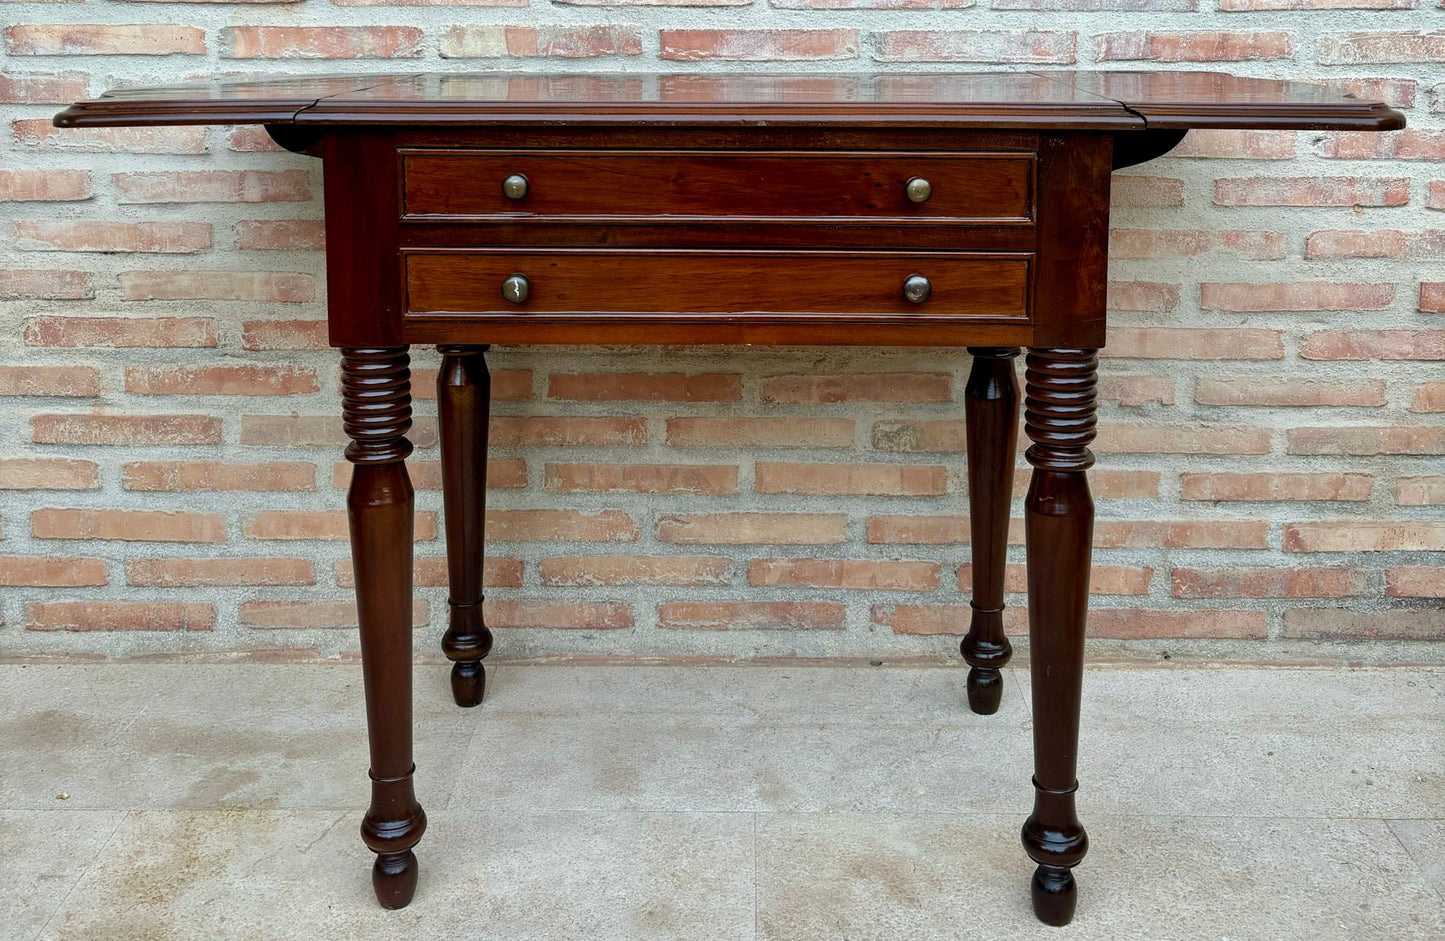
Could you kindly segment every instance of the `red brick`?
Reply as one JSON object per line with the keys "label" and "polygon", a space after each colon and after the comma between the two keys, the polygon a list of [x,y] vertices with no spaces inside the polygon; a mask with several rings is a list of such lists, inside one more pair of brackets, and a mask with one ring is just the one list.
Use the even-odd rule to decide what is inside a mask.
{"label": "red brick", "polygon": [[102,586],[108,584],[108,578],[105,561],[100,558],[48,556],[0,556],[0,586],[13,587],[71,587]]}
{"label": "red brick", "polygon": [[626,374],[608,373],[554,374],[549,377],[548,394],[550,398],[589,401],[615,401],[626,400],[688,402],[740,401],[742,394],[741,376],[736,374],[700,374],[668,373],[658,374],[630,373]]}
{"label": "red brick", "polygon": [[1424,506],[1429,505],[1445,505],[1445,476],[1425,476],[1423,477],[1402,477],[1397,481],[1396,501],[1398,505]]}
{"label": "red brick", "polygon": [[11,26],[5,30],[6,48],[11,55],[141,55],[157,56],[176,54],[197,55],[206,53],[205,31],[198,27],[169,24],[28,24]]}
{"label": "red brick", "polygon": [[219,34],[223,57],[239,59],[315,58],[336,59],[377,58],[409,58],[423,55],[424,30],[413,26],[233,26],[222,28]]}
{"label": "red brick", "polygon": [[1180,285],[1138,281],[1110,281],[1107,286],[1106,302],[1108,309],[1118,311],[1151,312],[1161,313],[1173,311],[1178,305],[1180,296]]}
{"label": "red brick", "polygon": [[915,496],[940,495],[947,492],[947,468],[940,466],[901,464],[835,464],[758,462],[756,466],[755,490],[760,493],[769,493],[896,496]]}
{"label": "red brick", "polygon": [[327,320],[283,320],[279,321],[248,321],[243,325],[242,334],[243,348],[249,351],[323,349],[328,348],[327,331]]}
{"label": "red brick", "polygon": [[1366,360],[1370,359],[1427,361],[1432,360],[1445,360],[1445,330],[1401,330],[1322,331],[1306,334],[1301,345],[1301,357],[1310,360]]}
{"label": "red brick", "polygon": [[992,0],[991,9],[1074,12],[1104,12],[1108,11],[1131,12],[1164,12],[1168,11],[1191,12],[1198,9],[1199,0]]}
{"label": "red brick", "polygon": [[86,272],[73,270],[35,269],[0,269],[0,300],[83,300],[95,297]]}
{"label": "red brick", "polygon": [[315,370],[307,367],[239,365],[213,366],[127,366],[124,373],[125,391],[137,394],[152,395],[289,395],[319,391]]}
{"label": "red brick", "polygon": [[56,490],[89,490],[99,488],[98,466],[95,461],[63,458],[0,458],[0,490],[23,489]]}
{"label": "red brick", "polygon": [[[906,604],[885,604],[871,606],[871,623],[889,627],[896,634],[947,635],[961,636],[967,632],[971,618],[971,610],[967,604],[942,604],[928,605]],[[1008,610],[1016,619],[1018,612],[1011,606]]]}
{"label": "red brick", "polygon": [[1428,208],[1433,209],[1445,209],[1445,180],[1436,180],[1430,182],[1428,191],[1427,204]]}
{"label": "red brick", "polygon": [[1381,310],[1389,307],[1394,303],[1396,288],[1395,284],[1292,281],[1280,283],[1201,283],[1201,309],[1235,312],[1291,312]]}
{"label": "red brick", "polygon": [[234,127],[226,133],[229,149],[235,152],[282,154],[288,152],[275,142],[263,126],[252,125]]}
{"label": "red brick", "polygon": [[1285,235],[1280,232],[1264,232],[1161,229],[1115,229],[1110,231],[1110,257],[1120,259],[1191,258],[1216,252],[1253,260],[1274,260],[1283,258],[1285,253]]}
{"label": "red brick", "polygon": [[[490,370],[490,398],[492,402],[505,401],[523,401],[531,398],[533,381],[532,370]],[[412,394],[419,400],[435,400],[438,369],[413,369],[411,373]]]}
{"label": "red brick", "polygon": [[206,153],[205,128],[192,126],[64,128],[55,128],[50,118],[15,119],[11,124],[15,142],[28,147],[44,147],[72,153],[112,153],[192,155]]}
{"label": "red brick", "polygon": [[24,342],[29,346],[131,348],[135,347],[178,348],[205,348],[218,346],[218,333],[214,319],[198,317],[90,317],[42,316],[26,320],[23,332]]}
{"label": "red brick", "polygon": [[897,453],[963,453],[966,449],[965,423],[961,420],[942,419],[927,421],[882,421],[874,423],[871,433],[871,443],[874,450]]}
{"label": "red brick", "polygon": [[1286,178],[1264,177],[1215,179],[1213,203],[1218,206],[1237,207],[1377,207],[1406,205],[1409,200],[1410,181],[1405,178],[1373,178],[1311,176]]}
{"label": "red brick", "polygon": [[537,26],[531,25],[476,25],[453,27],[440,37],[440,53],[443,58],[542,58],[585,59],[615,56],[640,56],[643,51],[641,35],[635,27],[606,25],[584,26],[562,25]]}
{"label": "red brick", "polygon": [[1423,610],[1394,610],[1382,612],[1359,612],[1327,608],[1294,608],[1285,611],[1283,637],[1319,640],[1437,640],[1445,638],[1445,609]]}
{"label": "red brick", "polygon": [[1100,609],[1089,612],[1086,632],[1089,637],[1107,639],[1262,639],[1268,636],[1268,615],[1265,611],[1213,609],[1197,610],[1153,610],[1137,609]]}
{"label": "red brick", "polygon": [[137,491],[258,491],[287,492],[316,490],[315,465],[303,462],[270,462],[250,464],[240,464],[217,461],[139,461],[121,465],[123,489]]}
{"label": "red brick", "polygon": [[665,61],[805,61],[859,58],[859,31],[853,29],[664,29],[659,32],[660,47],[659,56]]}
{"label": "red brick", "polygon": [[1269,523],[1263,520],[1141,521],[1098,520],[1095,525],[1094,546],[1101,548],[1215,548],[1262,549],[1268,547]]}
{"label": "red brick", "polygon": [[1068,64],[1076,62],[1077,32],[1038,30],[894,30],[874,34],[874,60],[881,62],[960,62],[983,63]]}
{"label": "red brick", "polygon": [[1288,453],[1303,455],[1367,455],[1390,454],[1421,455],[1445,454],[1445,427],[1434,426],[1348,427],[1305,427],[1290,429],[1288,433]]}
{"label": "red brick", "polygon": [[1406,254],[1406,234],[1399,230],[1323,230],[1310,233],[1306,242],[1305,255],[1306,259],[1331,258],[1403,258]]}
{"label": "red brick", "polygon": [[79,601],[75,602],[32,602],[25,605],[26,630],[38,631],[209,631],[215,628],[215,611],[211,604],[153,601]]}
{"label": "red brick", "polygon": [[[240,443],[249,446],[280,446],[299,447],[316,446],[345,447],[349,442],[338,415],[242,415]],[[436,444],[438,437],[436,419],[430,416],[420,416],[415,419],[407,437],[416,447],[423,448]]]}
{"label": "red brick", "polygon": [[235,224],[236,248],[244,250],[317,251],[324,249],[324,224],[322,220],[298,219],[294,220],[241,220]]}
{"label": "red brick", "polygon": [[852,448],[855,440],[854,420],[845,418],[799,417],[759,418],[702,417],[669,419],[666,423],[666,443],[673,447],[704,447],[751,448],[784,447]]}
{"label": "red brick", "polygon": [[584,511],[556,509],[532,510],[489,510],[486,515],[486,532],[488,540],[498,542],[637,542],[640,536],[636,522],[625,512],[617,510]]}
{"label": "red brick", "polygon": [[1445,132],[1409,129],[1387,133],[1357,132],[1338,132],[1321,136],[1316,145],[1316,150],[1322,157],[1338,159],[1445,160]]}
{"label": "red brick", "polygon": [[658,521],[658,539],[665,543],[688,544],[774,544],[778,545],[835,544],[847,541],[847,517],[842,514],[768,513],[717,513],[713,514],[667,514]]}
{"label": "red brick", "polygon": [[[346,510],[263,510],[247,516],[241,529],[246,538],[276,540],[349,540],[349,528]],[[433,541],[437,535],[437,513],[424,511],[415,513],[413,539],[419,541]]]}
{"label": "red brick", "polygon": [[[1094,468],[1087,474],[1092,496],[1096,499],[1158,499],[1160,475],[1158,471],[1124,471]],[[1031,482],[1032,470],[1028,467],[1015,469],[1013,493],[1021,497],[1026,493]]]}
{"label": "red brick", "polygon": [[1273,432],[1267,428],[1207,423],[1104,423],[1099,426],[1098,438],[1092,447],[1097,453],[1158,454],[1268,454]]}
{"label": "red brick", "polygon": [[1116,208],[1141,207],[1182,207],[1184,203],[1183,192],[1183,179],[1145,175],[1133,175],[1126,173],[1115,173],[1111,188],[1111,205]]}
{"label": "red brick", "polygon": [[[522,586],[524,563],[518,559],[487,555],[483,561],[483,586],[489,588],[501,587],[516,588]],[[414,584],[418,587],[445,587],[449,584],[448,561],[445,556],[426,556],[415,558],[413,566]],[[355,585],[353,565],[350,559],[336,561],[334,567],[337,586],[352,589]]]}
{"label": "red brick", "polygon": [[219,514],[87,508],[66,509],[45,508],[35,510],[31,515],[32,537],[39,539],[70,539],[149,542],[225,542],[227,538],[226,519]]}
{"label": "red brick", "polygon": [[629,629],[635,625],[630,604],[615,601],[575,602],[489,599],[484,603],[484,615],[486,622],[492,629],[505,628],[534,628],[596,630],[612,630]]}
{"label": "red brick", "polygon": [[1188,131],[1183,141],[1169,152],[1169,156],[1177,158],[1254,159],[1285,160],[1296,156],[1295,131],[1282,131],[1222,129],[1195,129]]}
{"label": "red brick", "polygon": [[748,571],[748,584],[755,586],[795,586],[799,587],[880,590],[931,591],[939,586],[941,566],[934,561],[879,561],[856,559],[771,558],[750,560]]}
{"label": "red brick", "polygon": [[1174,568],[1172,575],[1172,592],[1174,597],[1186,599],[1344,597],[1362,594],[1366,586],[1365,573],[1359,569],[1343,567],[1290,568],[1270,567],[1266,568],[1220,568],[1210,569]]}
{"label": "red brick", "polygon": [[[1089,594],[1094,595],[1113,595],[1142,596],[1148,594],[1153,571],[1150,567],[1115,566],[1094,564],[1091,568]],[[1008,564],[1005,569],[1005,590],[1009,592],[1022,593],[1027,591],[1027,569],[1025,564]],[[958,589],[964,593],[972,589],[972,564],[965,564],[958,567],[956,575]]]}
{"label": "red brick", "polygon": [[580,492],[622,492],[715,495],[735,493],[738,487],[739,469],[735,466],[687,465],[558,464],[547,463],[544,468],[544,487],[551,492],[569,493]]}
{"label": "red brick", "polygon": [[1100,402],[1114,402],[1124,407],[1139,407],[1152,403],[1163,405],[1175,405],[1175,388],[1173,378],[1168,376],[1138,375],[1106,375],[1099,379],[1097,395]]}
{"label": "red brick", "polygon": [[1419,311],[1429,313],[1445,313],[1445,282],[1422,282],[1420,288]]}
{"label": "red brick", "polygon": [[38,443],[119,445],[196,445],[221,443],[221,419],[202,415],[120,415],[98,414],[44,414],[32,416],[33,440]]}
{"label": "red brick", "polygon": [[1386,587],[1386,596],[1391,597],[1445,598],[1445,567],[1413,566],[1390,567],[1385,571]]}
{"label": "red brick", "polygon": [[[56,73],[26,73],[8,71],[0,76],[0,103],[23,104],[66,104],[89,96],[89,77],[85,72],[71,71]],[[4,178],[6,173],[15,171],[0,171],[0,194],[5,190]],[[78,176],[88,180],[88,175],[82,172]],[[0,195],[0,201],[5,200],[4,196]],[[23,172],[41,172],[37,171],[18,171]]]}
{"label": "red brick", "polygon": [[[238,609],[238,621],[242,626],[260,629],[344,629],[357,627],[359,622],[355,601],[315,601],[257,600],[243,602]],[[424,626],[428,619],[427,602],[418,600],[412,603],[412,628]]]}
{"label": "red brick", "polygon": [[38,396],[93,397],[100,395],[99,372],[96,368],[88,366],[0,366],[0,396]]}
{"label": "red brick", "polygon": [[114,173],[111,178],[117,202],[122,204],[221,203],[262,203],[310,200],[309,173],[304,170],[269,171],[257,170],[200,170],[196,171],[134,172]]}
{"label": "red brick", "polygon": [[1293,56],[1292,34],[1283,31],[1265,32],[1192,31],[1186,32],[1135,32],[1104,33],[1094,37],[1094,57],[1096,61],[1224,62],[1289,59]]}
{"label": "red brick", "polygon": [[661,556],[576,556],[540,559],[538,569],[542,584],[553,586],[582,586],[586,587],[632,585],[683,586],[725,585],[730,583],[730,562],[727,558],[714,557]]}
{"label": "red brick", "polygon": [[1224,12],[1353,9],[1413,9],[1420,0],[1219,0],[1217,9]]}
{"label": "red brick", "polygon": [[666,629],[721,630],[841,630],[845,627],[845,606],[840,603],[784,601],[724,601],[720,602],[672,602],[658,605],[659,627]]}
{"label": "red brick", "polygon": [[1360,502],[1370,500],[1374,478],[1368,474],[1307,473],[1248,473],[1200,472],[1181,474],[1181,499],[1189,501],[1249,501],[1268,502],[1291,501],[1342,501]]}
{"label": "red brick", "polygon": [[312,560],[296,558],[151,558],[127,560],[124,565],[129,586],[169,588],[255,586],[309,586],[317,583]]}
{"label": "red brick", "polygon": [[1316,407],[1378,407],[1386,404],[1384,380],[1374,379],[1339,380],[1271,378],[1267,376],[1242,375],[1238,376],[1201,376],[1197,381],[1194,399],[1197,404],[1219,406]]}
{"label": "red brick", "polygon": [[1173,328],[1117,326],[1110,329],[1107,346],[1100,354],[1107,358],[1221,360],[1278,360],[1284,357],[1283,334],[1278,330],[1231,328]]}
{"label": "red brick", "polygon": [[1417,386],[1413,395],[1410,411],[1420,413],[1436,413],[1445,412],[1445,382],[1426,382]]}
{"label": "red brick", "polygon": [[1445,551],[1445,522],[1413,521],[1396,522],[1343,520],[1286,524],[1284,531],[1283,551],[1292,553],[1313,552],[1420,551]]}
{"label": "red brick", "polygon": [[489,429],[489,442],[495,446],[634,446],[647,443],[646,421],[642,418],[567,416],[492,416]]}
{"label": "red brick", "polygon": [[[1415,107],[1418,83],[1413,78],[1361,77],[1357,78],[1343,77],[1344,78],[1306,79],[1311,82],[1359,99],[1381,101],[1393,107],[1407,109]],[[1418,0],[1399,0],[1414,5]]]}
{"label": "red brick", "polygon": [[[44,202],[89,200],[92,196],[90,173],[83,170],[12,170],[0,169],[0,202],[23,201],[40,201]],[[4,81],[4,77],[0,75],[0,86]]]}
{"label": "red brick", "polygon": [[951,375],[944,373],[893,373],[884,374],[806,375],[777,375],[764,377],[761,381],[761,398],[763,402],[789,404],[811,404],[864,401],[885,402],[948,402],[953,400]]}
{"label": "red brick", "polygon": [[32,220],[20,220],[13,224],[16,249],[31,251],[184,254],[206,251],[212,247],[211,224],[206,222],[139,223],[119,222],[71,222]]}
{"label": "red brick", "polygon": [[[770,0],[770,6],[776,9],[843,10],[948,10],[972,8],[978,0]],[[751,4],[752,0],[665,0],[620,0],[625,4],[670,5],[743,6]],[[618,0],[562,0],[568,3],[590,3],[609,4],[619,2]]]}
{"label": "red brick", "polygon": [[286,303],[309,303],[315,299],[315,278],[312,274],[283,272],[204,270],[150,270],[121,272],[119,278],[123,299],[133,301],[166,300],[228,300]]}
{"label": "red brick", "polygon": [[[490,489],[526,489],[528,482],[527,469],[525,459],[504,459],[493,457],[487,461],[485,488]],[[415,490],[442,490],[441,464],[436,461],[407,460],[407,469]],[[350,483],[354,467],[348,462],[340,461],[333,464],[333,485],[338,489],[346,489]]]}

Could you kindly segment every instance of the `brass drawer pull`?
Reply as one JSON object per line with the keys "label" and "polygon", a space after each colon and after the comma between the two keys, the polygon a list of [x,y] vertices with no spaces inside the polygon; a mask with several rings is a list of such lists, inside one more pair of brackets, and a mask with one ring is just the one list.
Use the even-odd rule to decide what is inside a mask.
{"label": "brass drawer pull", "polygon": [[503,281],[501,289],[502,296],[510,302],[518,304],[523,303],[527,298],[530,292],[530,283],[525,275],[517,273],[510,276]]}
{"label": "brass drawer pull", "polygon": [[906,195],[911,202],[922,203],[928,200],[932,193],[931,183],[927,179],[920,177],[912,177],[905,184]]}
{"label": "brass drawer pull", "polygon": [[903,295],[906,300],[915,304],[920,304],[927,300],[931,294],[931,283],[925,276],[914,274],[907,277],[903,284]]}
{"label": "brass drawer pull", "polygon": [[511,174],[504,179],[502,186],[503,191],[507,198],[514,200],[520,200],[528,194],[529,182],[526,176],[519,174]]}

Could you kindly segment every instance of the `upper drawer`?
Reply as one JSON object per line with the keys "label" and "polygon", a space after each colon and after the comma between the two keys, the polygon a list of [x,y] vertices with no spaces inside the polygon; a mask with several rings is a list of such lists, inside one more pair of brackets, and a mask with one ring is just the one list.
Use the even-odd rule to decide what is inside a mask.
{"label": "upper drawer", "polygon": [[699,151],[518,151],[402,148],[401,152],[403,219],[569,220],[599,222],[639,219],[655,222],[719,219],[768,221],[897,222],[1032,224],[1035,155],[1028,153],[939,153]]}

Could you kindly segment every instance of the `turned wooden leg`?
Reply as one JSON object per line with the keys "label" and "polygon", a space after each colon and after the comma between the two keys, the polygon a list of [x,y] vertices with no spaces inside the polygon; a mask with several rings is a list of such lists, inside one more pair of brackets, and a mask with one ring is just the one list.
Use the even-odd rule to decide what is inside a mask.
{"label": "turned wooden leg", "polygon": [[484,701],[485,671],[482,662],[492,648],[492,636],[483,619],[483,558],[488,427],[490,398],[490,378],[484,356],[487,346],[438,346],[443,358],[437,381],[438,409],[449,578],[449,625],[442,641],[442,650],[453,663],[450,682],[457,705],[474,707]]}
{"label": "turned wooden leg", "polygon": [[351,442],[345,456],[355,465],[347,500],[360,628],[360,641],[370,746],[372,798],[360,828],[364,842],[377,854],[372,883],[381,906],[394,909],[408,905],[415,891],[418,866],[412,849],[425,831],[426,816],[415,798],[413,786],[412,695],[412,580],[413,490],[403,461],[413,448],[405,436],[411,425],[411,398],[406,347],[375,349],[342,349],[343,423]]}
{"label": "turned wooden leg", "polygon": [[968,348],[974,359],[965,392],[968,485],[970,508],[972,575],[971,624],[961,644],[962,655],[971,668],[967,680],[968,702],[973,712],[989,716],[998,710],[1002,692],[1001,669],[1011,657],[1012,649],[1003,627],[1005,564],[1016,447],[1019,392],[1013,364],[1018,348]]}
{"label": "turned wooden leg", "polygon": [[1026,359],[1025,431],[1033,443],[1025,456],[1034,469],[1025,507],[1031,675],[1034,714],[1035,806],[1022,829],[1023,848],[1038,865],[1032,881],[1032,901],[1038,919],[1052,925],[1066,925],[1074,915],[1078,892],[1071,870],[1087,852],[1087,836],[1074,811],[1084,645],[1094,509],[1085,471],[1094,462],[1089,446],[1096,430],[1096,350],[1030,349]]}

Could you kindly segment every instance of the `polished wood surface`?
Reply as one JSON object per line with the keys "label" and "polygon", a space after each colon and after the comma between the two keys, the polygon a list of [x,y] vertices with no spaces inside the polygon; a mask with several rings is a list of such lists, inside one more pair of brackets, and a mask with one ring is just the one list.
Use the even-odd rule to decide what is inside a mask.
{"label": "polished wood surface", "polygon": [[[438,404],[450,593],[443,651],[452,663],[452,695],[464,707],[481,704],[492,635],[484,621],[482,583],[489,396],[486,344],[715,343],[967,346],[975,358],[964,395],[973,568],[972,617],[961,646],[973,712],[997,711],[1011,645],[1003,630],[1004,571],[1020,397],[1013,359],[1027,346],[1023,404],[1032,477],[1025,504],[1029,638],[1033,704],[1034,806],[1020,836],[1036,868],[1030,887],[1038,919],[1058,926],[1071,920],[1079,898],[1073,871],[1088,849],[1074,803],[1094,507],[1086,477],[1096,425],[1097,351],[1105,345],[1110,172],[1165,154],[1192,127],[1387,130],[1404,126],[1400,113],[1311,84],[1193,73],[1052,72],[847,75],[521,75],[504,73],[252,79],[116,92],[61,112],[60,127],[261,122],[281,145],[324,161],[330,344],[341,349],[343,417],[354,471],[348,497],[371,752],[372,802],[361,823],[378,899],[389,908],[408,904],[417,886],[415,847],[427,823],[412,786],[411,696],[412,490],[405,468],[411,411],[407,348],[420,342],[439,345]],[[928,179],[927,199],[908,199],[909,180]],[[919,275],[928,280],[927,297],[902,293]],[[503,283],[519,275],[528,290],[503,297]]]}

